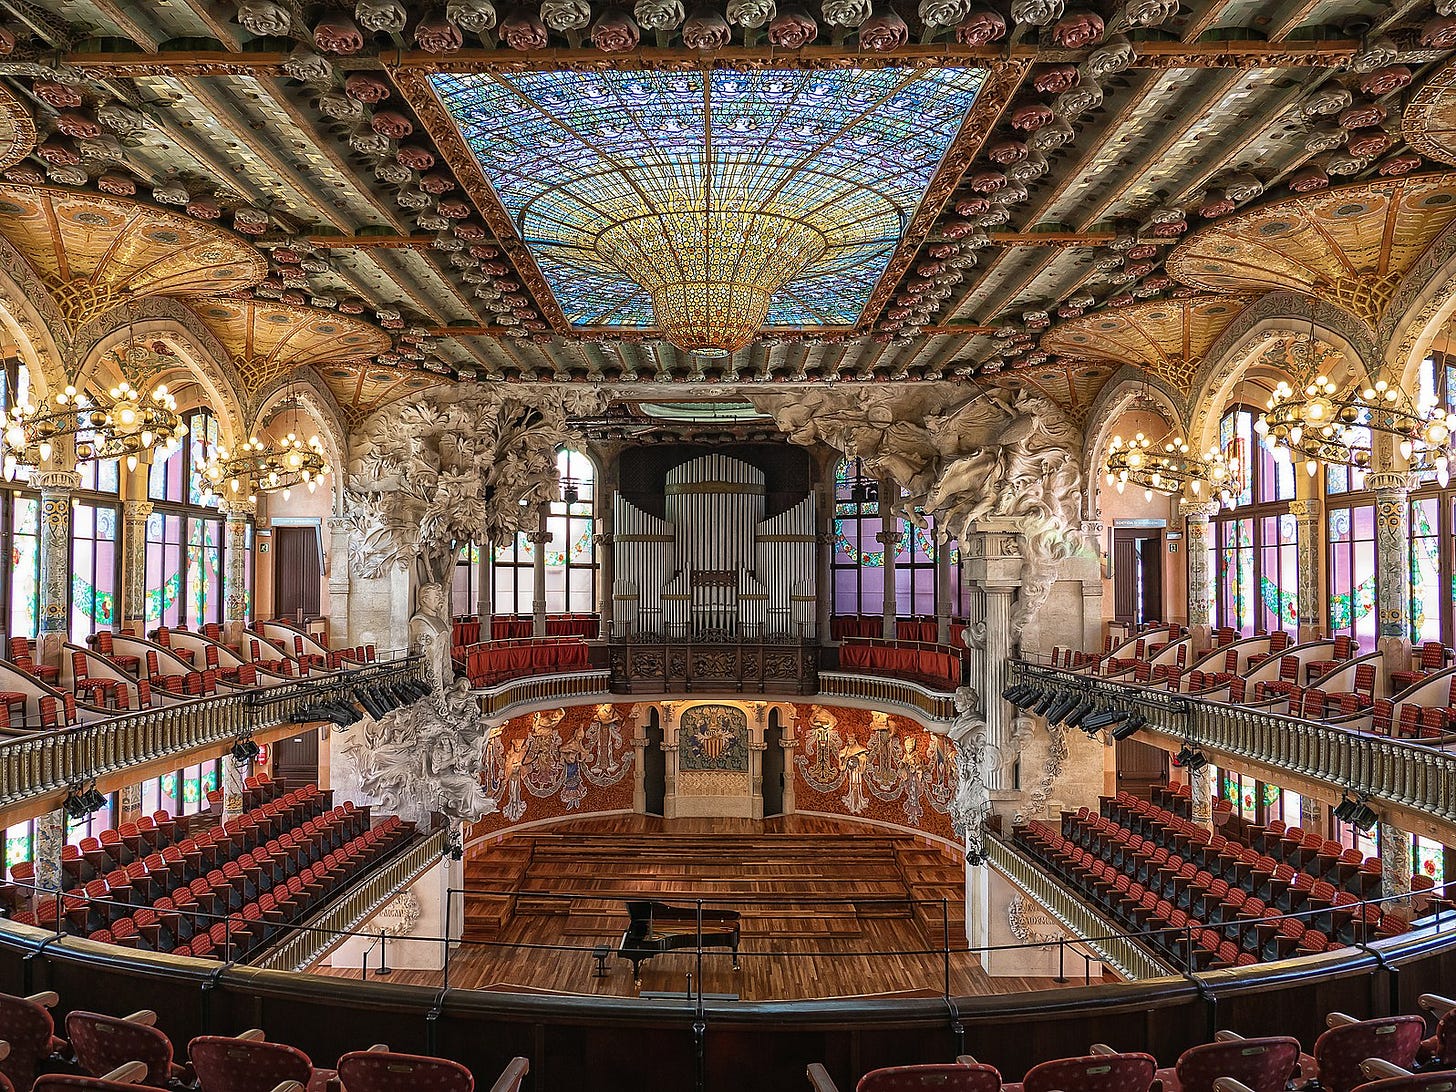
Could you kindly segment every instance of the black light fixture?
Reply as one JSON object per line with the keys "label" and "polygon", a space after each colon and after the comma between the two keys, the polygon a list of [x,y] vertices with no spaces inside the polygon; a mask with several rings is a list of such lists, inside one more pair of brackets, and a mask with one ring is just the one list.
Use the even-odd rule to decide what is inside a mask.
{"label": "black light fixture", "polygon": [[96,789],[95,780],[70,787],[62,803],[62,809],[68,818],[75,820],[84,819],[106,805],[106,797]]}
{"label": "black light fixture", "polygon": [[240,768],[257,757],[261,752],[261,748],[249,737],[237,739],[231,749],[231,755]]}
{"label": "black light fixture", "polygon": [[1131,715],[1128,710],[1120,709],[1108,709],[1091,715],[1082,720],[1078,726],[1085,732],[1090,735],[1106,727],[1110,727],[1128,719]]}
{"label": "black light fixture", "polygon": [[1148,724],[1146,716],[1142,714],[1135,714],[1126,720],[1114,727],[1111,734],[1114,740],[1121,741],[1133,735]]}
{"label": "black light fixture", "polygon": [[562,498],[565,504],[570,505],[575,504],[580,500],[579,482],[573,478],[567,477],[561,479],[562,489]]}
{"label": "black light fixture", "polygon": [[1185,743],[1178,753],[1173,758],[1173,765],[1194,772],[1209,764],[1208,759],[1201,749],[1189,743]]}
{"label": "black light fixture", "polygon": [[1368,805],[1368,797],[1359,794],[1352,800],[1348,791],[1342,792],[1342,801],[1332,810],[1335,818],[1352,826],[1363,833],[1368,833],[1379,822],[1379,815]]}

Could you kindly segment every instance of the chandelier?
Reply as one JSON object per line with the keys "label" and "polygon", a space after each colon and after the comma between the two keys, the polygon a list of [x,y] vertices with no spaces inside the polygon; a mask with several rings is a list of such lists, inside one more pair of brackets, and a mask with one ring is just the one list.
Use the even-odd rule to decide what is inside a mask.
{"label": "chandelier", "polygon": [[5,448],[4,469],[7,477],[14,478],[19,467],[37,468],[50,461],[61,441],[71,441],[76,462],[125,458],[129,470],[135,470],[140,453],[153,448],[164,458],[179,446],[187,430],[178,413],[176,400],[165,384],[150,385],[150,379],[167,361],[151,348],[133,342],[115,355],[122,380],[105,392],[80,391],[72,384],[39,405],[26,400],[11,408],[4,422],[3,435]]}
{"label": "chandelier", "polygon": [[607,226],[594,240],[597,257],[646,289],[656,318],[671,343],[688,352],[725,357],[751,340],[765,321],[774,294],[828,249],[827,239],[816,227],[781,210],[751,207],[745,198],[720,206],[707,194],[699,201],[675,194],[662,202],[662,208],[644,208]]}
{"label": "chandelier", "polygon": [[258,495],[280,492],[285,500],[290,497],[292,488],[302,482],[311,494],[330,470],[321,442],[317,436],[311,436],[306,442],[290,431],[284,439],[274,444],[265,443],[254,437],[245,442],[235,454],[220,446],[215,454],[205,459],[197,470],[204,501],[214,497],[256,501]]}
{"label": "chandelier", "polygon": [[1449,479],[1449,467],[1456,450],[1456,417],[1429,398],[1417,405],[1401,387],[1381,377],[1340,394],[1330,378],[1319,373],[1298,386],[1280,380],[1255,425],[1277,456],[1303,462],[1312,476],[1320,464],[1349,468],[1361,474],[1372,467],[1375,437],[1389,436],[1413,471],[1434,473],[1444,488]]}
{"label": "chandelier", "polygon": [[1240,490],[1240,466],[1238,458],[1213,448],[1200,456],[1181,436],[1156,442],[1139,432],[1128,440],[1116,435],[1110,444],[1105,466],[1105,481],[1121,494],[1129,482],[1143,488],[1146,499],[1151,500],[1154,493],[1198,499],[1217,499],[1229,505]]}

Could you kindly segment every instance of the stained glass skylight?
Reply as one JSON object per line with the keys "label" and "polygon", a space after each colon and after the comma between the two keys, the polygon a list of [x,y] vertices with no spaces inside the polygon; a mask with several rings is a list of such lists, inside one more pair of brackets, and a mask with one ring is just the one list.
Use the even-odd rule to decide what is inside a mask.
{"label": "stained glass skylight", "polygon": [[784,210],[821,231],[828,245],[773,297],[766,319],[767,326],[850,325],[856,321],[985,80],[981,69],[883,69],[820,71],[787,70],[660,73],[627,71],[439,74],[431,77],[436,93],[452,115],[568,317],[575,326],[654,326],[653,306],[645,290],[602,259],[596,238],[613,222],[643,207],[697,200]]}

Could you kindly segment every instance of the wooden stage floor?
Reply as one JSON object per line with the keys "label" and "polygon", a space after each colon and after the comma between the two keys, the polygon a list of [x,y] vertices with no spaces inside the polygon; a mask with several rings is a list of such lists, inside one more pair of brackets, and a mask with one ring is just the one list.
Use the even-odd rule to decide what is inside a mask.
{"label": "wooden stage floor", "polygon": [[[699,896],[742,914],[741,969],[734,972],[727,950],[707,949],[702,966],[704,992],[757,1001],[859,996],[940,996],[945,976],[942,898],[948,907],[951,944],[965,946],[962,865],[940,850],[884,829],[809,817],[786,817],[760,822],[741,820],[676,820],[631,816],[563,823],[509,837],[466,861],[467,888],[518,894],[470,895],[466,905],[466,939],[450,960],[451,987],[614,996],[636,996],[630,964],[614,954],[626,923],[625,898],[646,897],[690,907]],[[970,952],[950,953],[950,987],[954,995],[987,995],[1057,987],[1049,978],[990,978]],[[641,992],[685,992],[698,964],[695,951],[657,955],[642,965]],[[395,970],[389,982],[440,986],[440,971]],[[606,977],[596,977],[592,948],[610,945]],[[314,972],[359,978],[358,964]]]}

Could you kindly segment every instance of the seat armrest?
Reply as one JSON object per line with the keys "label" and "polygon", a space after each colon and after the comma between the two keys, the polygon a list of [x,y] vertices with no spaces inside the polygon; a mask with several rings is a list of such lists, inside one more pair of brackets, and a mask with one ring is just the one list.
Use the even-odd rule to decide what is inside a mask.
{"label": "seat armrest", "polygon": [[367,1048],[367,1052],[373,1052],[386,1053],[390,1052],[389,1044],[380,1043],[376,1043]]}
{"label": "seat armrest", "polygon": [[1234,1078],[1228,1077],[1219,1077],[1213,1081],[1213,1092],[1254,1092],[1248,1086]]}
{"label": "seat armrest", "polygon": [[54,991],[43,991],[27,996],[25,999],[46,1008],[54,1008],[59,1002],[59,995]]}
{"label": "seat armrest", "polygon": [[1359,1022],[1356,1018],[1347,1014],[1339,1012],[1332,1012],[1327,1015],[1326,1020],[1326,1027],[1333,1028],[1354,1024]]}
{"label": "seat armrest", "polygon": [[517,1056],[511,1060],[491,1087],[489,1092],[518,1092],[521,1084],[529,1069],[529,1061],[526,1057]]}
{"label": "seat armrest", "polygon": [[270,1092],[305,1092],[306,1086],[299,1082],[290,1080],[286,1080],[274,1087]]}
{"label": "seat armrest", "polygon": [[1411,1076],[1411,1071],[1383,1059],[1371,1058],[1360,1063],[1360,1069],[1366,1078],[1373,1081],[1385,1078]]}
{"label": "seat armrest", "polygon": [[1437,994],[1427,993],[1419,996],[1418,1005],[1424,1010],[1438,1017],[1444,1016],[1449,1010],[1456,1009],[1456,1000]]}
{"label": "seat armrest", "polygon": [[266,1032],[262,1029],[253,1028],[245,1031],[234,1037],[239,1040],[260,1042],[266,1041]]}
{"label": "seat armrest", "polygon": [[101,1079],[120,1083],[137,1084],[144,1080],[148,1072],[148,1064],[138,1061],[131,1061],[124,1064],[103,1075]]}
{"label": "seat armrest", "polygon": [[956,1062],[958,1064],[968,1066],[974,1066],[979,1064],[977,1060],[972,1056],[967,1054],[957,1055]]}
{"label": "seat armrest", "polygon": [[1119,1052],[1107,1044],[1101,1043],[1093,1043],[1089,1049],[1089,1054],[1096,1055],[1115,1055]]}
{"label": "seat armrest", "polygon": [[3,1060],[9,1056],[11,1052],[10,1044],[6,1041],[0,1040],[0,1060]]}
{"label": "seat armrest", "polygon": [[837,1088],[824,1066],[820,1063],[811,1063],[807,1068],[806,1074],[812,1089],[816,1092],[838,1092]]}
{"label": "seat armrest", "polygon": [[157,1019],[157,1013],[153,1010],[149,1010],[143,1009],[123,1017],[124,1021],[140,1024],[146,1026],[155,1026]]}
{"label": "seat armrest", "polygon": [[1244,1037],[1236,1032],[1229,1030],[1223,1030],[1215,1033],[1215,1041],[1220,1042],[1226,1042],[1241,1041]]}

